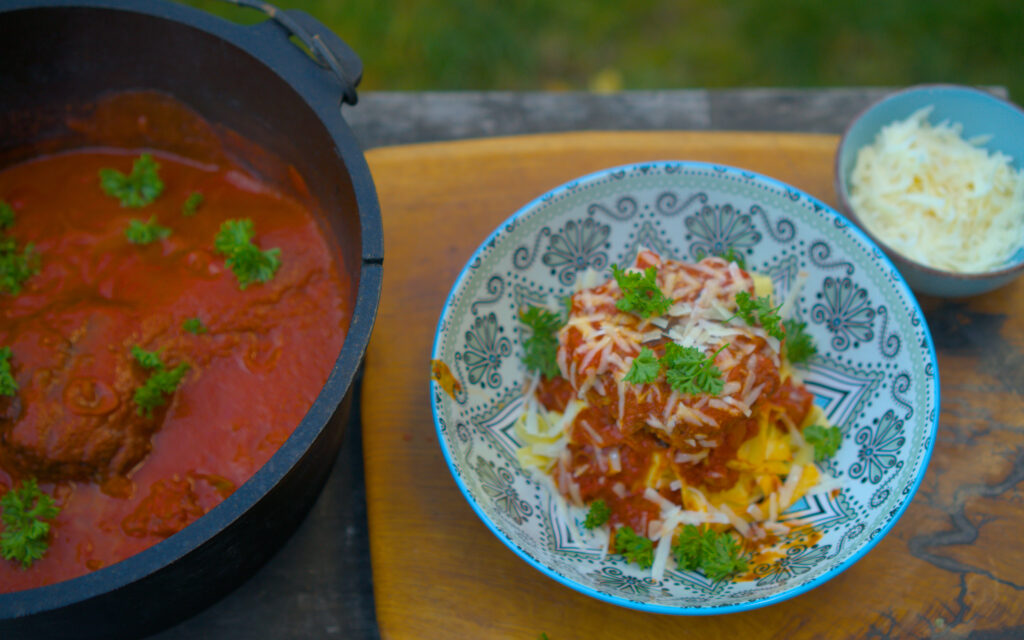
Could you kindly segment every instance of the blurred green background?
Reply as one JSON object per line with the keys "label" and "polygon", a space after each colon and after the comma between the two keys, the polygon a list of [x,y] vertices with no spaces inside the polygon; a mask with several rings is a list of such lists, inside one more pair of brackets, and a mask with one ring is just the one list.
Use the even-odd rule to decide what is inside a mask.
{"label": "blurred green background", "polygon": [[[276,0],[280,8],[302,8],[334,30],[358,52],[365,63],[363,90],[594,90],[713,87],[895,86],[935,81],[1006,86],[1015,100],[1024,99],[1024,0],[634,0],[628,3],[614,0],[511,0]],[[257,22],[256,11],[234,8],[218,0],[178,0],[241,22]]]}

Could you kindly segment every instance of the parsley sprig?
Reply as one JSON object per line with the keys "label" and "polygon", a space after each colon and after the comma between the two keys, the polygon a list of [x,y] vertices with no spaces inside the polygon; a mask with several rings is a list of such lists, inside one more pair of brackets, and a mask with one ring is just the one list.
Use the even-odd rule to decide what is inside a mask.
{"label": "parsley sprig", "polygon": [[174,393],[190,366],[186,363],[181,363],[173,369],[167,370],[158,353],[144,350],[136,345],[132,347],[131,352],[136,361],[142,368],[153,372],[144,384],[135,391],[134,398],[138,415],[152,417],[153,410],[166,404],[168,396]]}
{"label": "parsley sprig", "polygon": [[737,539],[729,533],[716,531],[709,528],[692,525],[684,526],[672,548],[673,555],[679,568],[683,570],[700,570],[710,579],[716,581],[747,569],[747,562],[743,557],[741,547]]}
{"label": "parsley sprig", "polygon": [[615,531],[614,544],[616,553],[623,554],[629,562],[633,562],[644,569],[652,567],[653,561],[653,542],[649,539],[638,534],[630,526],[623,526]]}
{"label": "parsley sprig", "polygon": [[654,382],[660,374],[661,368],[661,363],[652,350],[646,347],[642,347],[640,352],[633,361],[629,370],[624,378],[625,381],[635,384],[645,384]]}
{"label": "parsley sprig", "polygon": [[203,194],[197,191],[190,194],[183,203],[181,211],[184,216],[189,217],[194,216],[197,212],[199,207],[203,204],[204,198]]}
{"label": "parsley sprig", "polygon": [[194,335],[198,335],[203,333],[207,333],[208,330],[199,317],[189,317],[183,323],[183,329],[188,332]]}
{"label": "parsley sprig", "polygon": [[771,307],[770,298],[762,296],[753,299],[747,291],[741,291],[735,296],[738,310],[736,315],[746,321],[748,325],[753,326],[759,323],[769,335],[781,340],[784,336],[781,319],[777,312],[782,306]]}
{"label": "parsley sprig", "polygon": [[[7,293],[11,295],[19,294],[25,281],[39,271],[39,256],[31,243],[26,244],[23,249],[19,250],[16,240],[6,235],[0,234],[0,293]],[[7,203],[0,200],[0,231],[6,230],[13,225],[15,218],[14,209]]]}
{"label": "parsley sprig", "polygon": [[59,512],[51,496],[40,490],[35,479],[31,478],[22,482],[20,487],[11,488],[0,500],[4,530],[0,535],[0,553],[5,559],[20,562],[23,569],[43,557],[48,547],[49,522],[55,518]]}
{"label": "parsley sprig", "polygon": [[668,343],[665,347],[665,354],[659,359],[651,349],[643,346],[623,379],[634,384],[645,384],[655,382],[664,369],[665,381],[677,392],[693,395],[703,393],[715,396],[720,395],[724,386],[721,370],[714,364],[718,354],[727,347],[728,343],[721,345],[718,350],[707,356],[700,349],[691,346],[683,347],[675,343]]}
{"label": "parsley sprig", "polygon": [[668,343],[661,363],[665,368],[665,377],[669,385],[678,392],[692,395],[703,393],[716,396],[721,393],[724,386],[722,373],[714,363],[717,356],[728,344],[723,344],[714,354],[706,355],[695,347],[683,347],[675,343]]}
{"label": "parsley sprig", "polygon": [[101,187],[105,193],[119,200],[122,207],[139,208],[152,203],[163,191],[164,185],[158,174],[159,164],[148,154],[143,153],[134,161],[131,173],[127,175],[115,169],[105,168],[99,170]]}
{"label": "parsley sprig", "polygon": [[244,290],[254,282],[268,282],[275,274],[281,263],[279,258],[280,248],[262,250],[251,242],[254,235],[253,223],[251,219],[234,219],[223,222],[215,239],[215,250],[226,257],[226,265],[232,269],[238,280],[240,289]]}
{"label": "parsley sprig", "polygon": [[[736,262],[741,269],[746,270],[746,265],[745,258],[742,251],[737,251],[734,247],[730,246],[727,250],[720,254],[713,254],[721,258],[727,262]],[[702,249],[697,252],[696,257],[700,260],[702,260],[708,256],[708,252]]]}
{"label": "parsley sprig", "polygon": [[5,230],[13,225],[15,218],[15,213],[10,204],[3,200],[0,200],[0,230]]}
{"label": "parsley sprig", "polygon": [[169,236],[172,232],[169,228],[158,225],[156,221],[156,215],[150,217],[148,221],[144,222],[138,219],[133,219],[129,222],[129,226],[125,231],[125,236],[128,241],[134,244],[142,245],[146,245]]}
{"label": "parsley sprig", "polygon": [[557,332],[564,323],[563,319],[557,314],[539,307],[529,306],[527,310],[520,312],[520,322],[531,330],[531,335],[522,341],[523,351],[522,360],[529,370],[538,371],[546,378],[551,379],[557,377],[560,373],[557,361],[558,343]]}
{"label": "parsley sprig", "polygon": [[19,387],[13,375],[11,363],[12,351],[9,346],[0,347],[0,395],[14,396]]}
{"label": "parsley sprig", "polygon": [[643,274],[635,272],[627,272],[613,263],[611,267],[612,273],[622,293],[622,297],[616,302],[616,306],[620,311],[633,312],[645,318],[662,315],[672,306],[673,300],[669,298],[658,288],[656,279],[657,271],[655,267],[651,266],[644,270]]}
{"label": "parsley sprig", "polygon": [[838,451],[842,441],[842,432],[837,426],[827,427],[819,425],[810,425],[803,430],[803,436],[808,443],[814,446],[816,461],[821,461],[831,457]]}
{"label": "parsley sprig", "polygon": [[806,330],[807,322],[800,322],[795,319],[788,319],[783,322],[785,330],[785,339],[784,346],[786,356],[791,363],[798,363],[805,362],[817,353],[816,345],[810,335]]}
{"label": "parsley sprig", "polygon": [[592,529],[601,526],[607,522],[611,515],[611,511],[606,501],[602,499],[597,499],[591,503],[588,513],[583,524],[586,529]]}

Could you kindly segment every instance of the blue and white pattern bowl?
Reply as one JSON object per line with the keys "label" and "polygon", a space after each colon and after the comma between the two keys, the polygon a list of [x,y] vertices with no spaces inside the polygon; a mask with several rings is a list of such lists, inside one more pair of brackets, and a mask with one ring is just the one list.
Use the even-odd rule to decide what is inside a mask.
{"label": "blue and white pattern bowl", "polygon": [[[457,484],[485,524],[518,555],[548,576],[585,594],[626,607],[671,614],[715,614],[755,608],[792,597],[826,581],[856,562],[890,530],[911,500],[923,476],[935,438],[939,405],[938,373],[932,339],[919,306],[892,262],[859,230],[825,204],[778,181],[743,170],[694,162],[658,162],[613,168],[572,181],[532,201],[501,225],[476,251],[454,285],[440,318],[432,358],[447,365],[457,385],[432,384],[432,407],[440,445]],[[797,528],[782,559],[752,568],[753,580],[712,582],[700,574],[668,569],[660,583],[618,555],[605,555],[596,541],[574,538],[554,495],[519,466],[515,453],[519,445],[511,427],[523,401],[525,370],[520,360],[521,329],[516,311],[527,304],[555,307],[585,269],[631,263],[639,247],[650,248],[669,258],[693,260],[706,253],[742,252],[749,268],[770,275],[781,300],[804,271],[807,275],[796,310],[817,342],[819,352],[805,368],[806,383],[832,423],[843,429],[842,447],[826,468],[843,483],[839,496],[820,495],[800,500],[781,518],[806,522],[823,535],[816,543],[807,544],[806,529]]]}

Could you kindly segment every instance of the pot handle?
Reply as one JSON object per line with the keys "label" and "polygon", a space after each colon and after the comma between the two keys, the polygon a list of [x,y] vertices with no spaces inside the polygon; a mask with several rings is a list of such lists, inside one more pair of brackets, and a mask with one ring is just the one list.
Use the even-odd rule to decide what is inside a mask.
{"label": "pot handle", "polygon": [[282,10],[268,3],[257,0],[224,0],[239,6],[257,9],[284,28],[291,36],[295,36],[312,54],[317,63],[331,70],[341,83],[342,91],[342,102],[354,106],[358,100],[356,87],[361,80],[363,68],[360,58],[342,39],[320,22],[304,11],[296,9]]}

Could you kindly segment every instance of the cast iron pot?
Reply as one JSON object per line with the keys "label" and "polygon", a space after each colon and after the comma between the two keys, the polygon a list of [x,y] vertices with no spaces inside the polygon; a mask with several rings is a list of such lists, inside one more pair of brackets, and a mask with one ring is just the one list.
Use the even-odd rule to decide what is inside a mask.
{"label": "cast iron pot", "polygon": [[[0,638],[120,638],[152,633],[193,614],[230,591],[263,564],[300,522],[324,484],[342,441],[351,387],[366,348],[379,301],[382,270],[382,227],[377,197],[365,158],[340,112],[341,100],[354,105],[361,61],[342,41],[306,14],[242,0],[232,1],[258,6],[272,17],[256,26],[243,27],[191,8],[160,1],[130,2],[114,0],[5,0],[0,8],[0,167],[18,160],[31,145],[67,148],[81,143],[66,126],[68,112],[118,90],[150,90],[170,94],[209,121],[263,147],[297,169],[322,214],[323,230],[336,239],[340,261],[357,283],[351,325],[329,378],[306,416],[276,454],[228,499],[179,533],[126,560],[78,578],[45,587],[0,595]],[[294,35],[317,56],[316,60],[288,40]]]}

